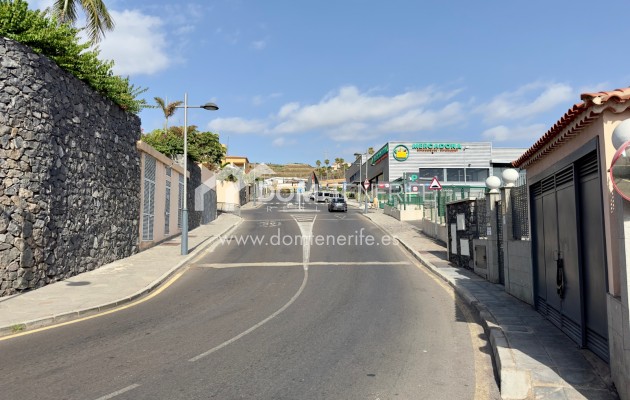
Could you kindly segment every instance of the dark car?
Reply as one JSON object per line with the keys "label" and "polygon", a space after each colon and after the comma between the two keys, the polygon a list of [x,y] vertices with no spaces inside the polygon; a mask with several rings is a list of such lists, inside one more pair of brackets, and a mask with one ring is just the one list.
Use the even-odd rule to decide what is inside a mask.
{"label": "dark car", "polygon": [[328,204],[328,210],[329,212],[336,211],[340,211],[347,212],[347,204],[344,198],[342,197],[335,197],[337,198],[332,198]]}

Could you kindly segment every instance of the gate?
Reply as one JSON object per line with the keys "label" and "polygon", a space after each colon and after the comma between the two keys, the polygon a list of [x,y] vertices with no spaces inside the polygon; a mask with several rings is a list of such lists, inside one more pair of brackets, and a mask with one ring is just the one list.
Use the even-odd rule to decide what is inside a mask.
{"label": "gate", "polygon": [[505,284],[504,271],[504,262],[503,239],[503,218],[502,201],[500,200],[495,202],[496,220],[497,241],[498,259],[497,257],[498,262],[499,280],[500,284]]}
{"label": "gate", "polygon": [[530,187],[532,210],[532,236],[534,267],[535,301],[536,309],[582,347],[587,347],[607,362],[609,358],[608,351],[607,325],[604,228],[603,223],[603,204],[601,196],[601,180],[598,165],[597,152],[593,151],[586,156],[535,183]]}

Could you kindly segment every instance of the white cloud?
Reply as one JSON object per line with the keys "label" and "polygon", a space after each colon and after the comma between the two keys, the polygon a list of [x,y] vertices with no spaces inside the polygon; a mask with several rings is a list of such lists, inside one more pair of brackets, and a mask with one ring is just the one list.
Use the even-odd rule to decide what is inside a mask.
{"label": "white cloud", "polygon": [[246,134],[250,133],[261,134],[267,132],[267,126],[266,122],[258,120],[248,120],[240,118],[218,118],[211,121],[208,125],[208,127],[211,131],[221,133],[229,133]]}
{"label": "white cloud", "polygon": [[[525,85],[512,92],[504,92],[494,97],[490,102],[477,107],[475,111],[483,115],[484,121],[490,123],[507,120],[518,120],[527,119],[549,111],[552,108],[561,104],[569,102],[576,97],[575,91],[571,86],[564,84],[535,82],[530,84]],[[531,100],[532,93],[537,96]]]}
{"label": "white cloud", "polygon": [[157,17],[143,14],[136,10],[126,10],[121,12],[109,10],[116,25],[114,30],[106,33],[105,38],[100,45],[102,59],[114,59],[115,64],[113,69],[116,74],[124,75],[153,74],[168,68],[171,64],[167,49],[166,35],[162,29],[163,21]]}
{"label": "white cloud", "polygon": [[293,139],[287,139],[283,137],[277,137],[272,141],[272,145],[275,147],[285,147],[289,146],[294,145],[298,142],[297,141]]}
{"label": "white cloud", "polygon": [[251,46],[256,50],[262,50],[266,47],[267,43],[265,40],[260,40],[252,42]]}
{"label": "white cloud", "polygon": [[460,121],[463,119],[463,110],[461,104],[453,102],[438,110],[430,110],[416,109],[410,110],[402,114],[388,120],[379,126],[379,131],[409,132],[430,130],[440,126],[451,125]]}
{"label": "white cloud", "polygon": [[278,92],[267,95],[257,95],[252,98],[252,104],[255,106],[259,106],[265,104],[265,102],[272,99],[277,98],[282,96],[282,94]]}
{"label": "white cloud", "polygon": [[361,92],[355,86],[345,86],[324,96],[318,103],[302,105],[297,102],[286,103],[279,108],[278,112],[270,116],[265,120],[248,120],[240,118],[221,118],[211,122],[208,128],[225,133],[254,133],[278,136],[282,138],[275,145],[287,145],[286,135],[316,132],[338,142],[375,139],[389,134],[433,129],[453,124],[461,120],[463,111],[460,103],[454,102],[444,105],[444,102],[453,97],[459,91],[441,92],[431,87],[420,90],[411,90],[389,96],[375,94],[371,91]]}
{"label": "white cloud", "polygon": [[496,126],[485,131],[481,134],[484,138],[492,141],[501,142],[510,141],[529,140],[533,141],[538,139],[545,133],[548,128],[543,124],[532,124],[534,125],[524,126],[508,127],[504,125]]}
{"label": "white cloud", "polygon": [[292,133],[303,132],[316,129],[326,129],[356,122],[376,121],[395,116],[407,110],[428,104],[434,99],[442,99],[446,98],[431,88],[420,91],[410,91],[390,97],[384,96],[378,96],[362,93],[354,86],[341,87],[338,92],[328,94],[319,103],[296,108],[295,103],[282,107],[279,117],[287,119],[278,124],[273,131],[280,133]]}

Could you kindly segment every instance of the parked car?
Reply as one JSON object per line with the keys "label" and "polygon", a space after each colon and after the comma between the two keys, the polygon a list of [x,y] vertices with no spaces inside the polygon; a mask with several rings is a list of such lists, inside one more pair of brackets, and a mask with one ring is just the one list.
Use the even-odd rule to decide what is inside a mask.
{"label": "parked car", "polygon": [[340,211],[347,212],[347,204],[344,197],[335,197],[331,198],[329,203],[328,204],[328,210],[329,212],[336,211]]}
{"label": "parked car", "polygon": [[316,196],[315,198],[317,202],[327,202],[330,197],[331,194],[328,192],[317,192]]}
{"label": "parked car", "polygon": [[309,195],[309,199],[312,201],[314,201],[316,197],[316,193],[314,192],[313,192]]}

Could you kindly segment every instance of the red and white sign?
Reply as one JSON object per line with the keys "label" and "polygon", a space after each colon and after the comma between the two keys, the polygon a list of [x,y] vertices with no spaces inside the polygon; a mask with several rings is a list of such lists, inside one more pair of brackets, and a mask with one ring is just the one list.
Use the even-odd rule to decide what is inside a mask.
{"label": "red and white sign", "polygon": [[428,188],[428,189],[433,190],[441,190],[442,188],[442,186],[438,180],[437,177],[433,177],[433,178]]}
{"label": "red and white sign", "polygon": [[363,186],[366,191],[370,186],[370,182],[367,178],[363,183]]}

